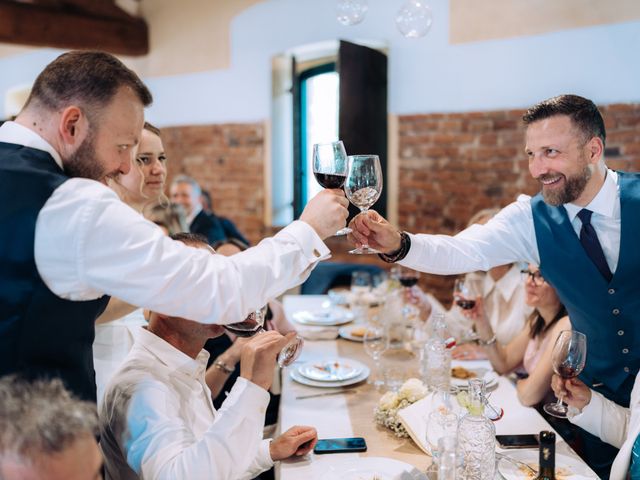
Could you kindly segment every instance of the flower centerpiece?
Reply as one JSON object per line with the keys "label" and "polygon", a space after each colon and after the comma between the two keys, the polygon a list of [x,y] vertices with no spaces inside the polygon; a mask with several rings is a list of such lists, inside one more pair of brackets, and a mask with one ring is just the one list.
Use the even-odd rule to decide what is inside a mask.
{"label": "flower centerpiece", "polygon": [[376,423],[392,430],[397,437],[402,438],[409,437],[408,433],[397,417],[397,412],[402,409],[422,399],[428,394],[428,389],[421,380],[415,378],[411,378],[404,382],[404,383],[397,392],[391,391],[384,394],[379,401],[374,411],[374,418]]}

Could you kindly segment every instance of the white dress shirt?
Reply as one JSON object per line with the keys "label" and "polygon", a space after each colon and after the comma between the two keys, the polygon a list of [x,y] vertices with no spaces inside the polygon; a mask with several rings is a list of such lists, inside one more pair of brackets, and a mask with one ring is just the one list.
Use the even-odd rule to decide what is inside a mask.
{"label": "white dress shirt", "polygon": [[592,397],[588,405],[583,408],[581,412],[570,406],[568,416],[570,421],[615,447],[620,449],[613,463],[610,474],[610,480],[626,480],[629,470],[632,451],[634,443],[640,432],[640,386],[639,375],[636,379],[630,398],[630,408],[625,408],[606,398],[599,393],[592,390]]}
{"label": "white dress shirt", "polygon": [[[419,234],[411,234],[411,247],[406,257],[399,263],[410,268],[437,274],[456,274],[479,270],[486,271],[493,267],[520,261],[526,261],[536,265],[540,265],[540,257],[536,239],[531,206],[531,197],[522,194],[517,201],[507,206],[484,225],[473,225],[454,236]],[[594,211],[591,222],[596,232],[611,272],[615,272],[618,262],[620,242],[620,224],[621,220],[618,176],[613,170],[608,170],[604,183],[597,195],[585,208]],[[573,204],[564,204],[569,217],[578,237],[582,224],[576,213],[583,208]]]}
{"label": "white dress shirt", "polygon": [[[39,213],[35,228],[35,261],[38,272],[49,289],[61,298],[76,301],[92,300],[108,293],[129,303],[167,314],[191,319],[205,323],[234,322],[290,288],[303,282],[314,265],[329,255],[329,250],[310,225],[297,220],[271,238],[263,240],[260,244],[232,257],[214,256],[207,250],[193,248],[167,238],[160,229],[122,202],[112,190],[97,181],[72,177],[55,190]],[[7,122],[0,127],[0,141],[23,145],[50,153],[60,166],[60,157],[53,147],[33,131],[14,122]]]}
{"label": "white dress shirt", "polygon": [[[484,302],[485,312],[498,342],[505,346],[522,331],[526,320],[532,311],[532,307],[525,304],[525,296],[524,281],[518,264],[513,264],[509,270],[499,279],[495,281],[490,273],[473,273],[468,275],[478,275],[482,286],[482,295]],[[452,333],[457,339],[464,340],[473,326],[473,321],[464,316],[460,308],[455,305],[447,315],[447,321]]]}
{"label": "white dress shirt", "polygon": [[252,478],[273,465],[269,452],[269,440],[261,439],[269,393],[240,376],[219,411],[214,410],[210,391],[205,382],[205,372],[209,354],[203,349],[195,360],[147,330],[141,328],[136,334],[136,341],[128,357],[108,385],[100,412],[101,446],[105,459],[106,479],[129,480],[138,478],[160,480],[193,479],[239,480]]}

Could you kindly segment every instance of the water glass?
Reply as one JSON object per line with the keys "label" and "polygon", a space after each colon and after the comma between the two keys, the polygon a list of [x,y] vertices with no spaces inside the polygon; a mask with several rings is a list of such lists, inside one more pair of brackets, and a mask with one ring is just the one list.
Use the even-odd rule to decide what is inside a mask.
{"label": "water glass", "polygon": [[384,385],[387,391],[397,391],[401,387],[404,382],[406,370],[403,366],[396,364],[391,364],[387,363],[383,365],[383,369]]}
{"label": "water glass", "polygon": [[435,340],[431,340],[425,344],[423,351],[422,374],[425,383],[432,391],[436,391],[441,385],[450,386],[451,364],[451,350],[446,347],[443,341]]}
{"label": "water glass", "polygon": [[427,421],[427,428],[426,439],[434,459],[438,459],[440,450],[438,444],[441,438],[449,436],[456,436],[458,425],[458,416],[452,413],[447,413],[437,409],[435,409],[428,414]]}
{"label": "water glass", "polygon": [[384,384],[383,378],[380,374],[380,360],[383,353],[387,347],[387,341],[384,334],[384,329],[378,326],[368,324],[365,329],[365,333],[363,339],[364,352],[371,357],[374,362],[374,380],[368,380],[377,388],[381,388]]}
{"label": "water glass", "polygon": [[457,472],[459,464],[457,450],[457,438],[454,434],[441,437],[438,441],[438,480],[455,480],[457,477]]}
{"label": "water glass", "polygon": [[370,292],[372,287],[372,279],[371,274],[367,271],[360,270],[356,270],[352,272],[351,279],[351,292],[356,298]]}

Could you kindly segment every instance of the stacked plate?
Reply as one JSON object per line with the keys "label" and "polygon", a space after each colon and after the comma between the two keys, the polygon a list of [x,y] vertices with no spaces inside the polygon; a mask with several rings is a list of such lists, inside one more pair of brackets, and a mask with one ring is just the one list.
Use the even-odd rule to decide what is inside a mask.
{"label": "stacked plate", "polygon": [[335,307],[333,308],[325,308],[314,310],[306,310],[295,312],[292,316],[295,321],[304,325],[327,326],[333,326],[342,325],[351,322],[354,318],[353,313],[343,308]]}
{"label": "stacked plate", "polygon": [[319,387],[337,387],[346,386],[361,382],[367,378],[370,372],[369,368],[364,364],[354,360],[345,358],[333,358],[328,359],[309,361],[290,369],[290,375],[292,379],[299,383],[310,386]]}
{"label": "stacked plate", "polygon": [[471,378],[481,378],[485,380],[487,390],[490,391],[497,388],[499,375],[496,372],[487,368],[478,367],[474,368],[464,367],[460,364],[454,365],[452,367],[451,385],[463,389],[468,388],[468,380]]}

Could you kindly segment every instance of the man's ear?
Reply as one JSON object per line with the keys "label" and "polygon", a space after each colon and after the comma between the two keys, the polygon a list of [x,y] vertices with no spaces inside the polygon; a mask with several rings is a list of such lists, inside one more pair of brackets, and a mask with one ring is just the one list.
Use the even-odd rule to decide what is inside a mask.
{"label": "man's ear", "polygon": [[88,120],[86,116],[79,107],[71,105],[63,110],[60,117],[59,132],[64,144],[71,146],[77,146],[81,144],[88,135],[89,125]]}
{"label": "man's ear", "polygon": [[594,164],[601,160],[604,154],[604,145],[601,138],[594,136],[586,145],[587,150],[589,155],[589,163]]}

